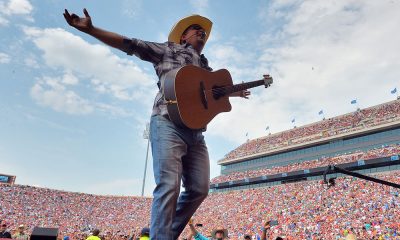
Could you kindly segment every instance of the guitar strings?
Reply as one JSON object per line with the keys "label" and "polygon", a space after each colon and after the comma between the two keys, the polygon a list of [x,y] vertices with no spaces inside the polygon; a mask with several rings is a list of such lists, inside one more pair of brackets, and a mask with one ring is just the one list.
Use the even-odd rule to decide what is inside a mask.
{"label": "guitar strings", "polygon": [[[230,86],[224,86],[203,90],[206,92],[212,92],[212,93],[217,95],[218,96],[222,96],[227,94],[228,93],[236,92],[239,91],[251,88],[258,85],[258,83],[263,82],[265,81],[263,80],[255,80],[257,81],[239,84]],[[182,92],[186,92],[188,91],[184,91]],[[244,87],[245,86],[247,87]]]}

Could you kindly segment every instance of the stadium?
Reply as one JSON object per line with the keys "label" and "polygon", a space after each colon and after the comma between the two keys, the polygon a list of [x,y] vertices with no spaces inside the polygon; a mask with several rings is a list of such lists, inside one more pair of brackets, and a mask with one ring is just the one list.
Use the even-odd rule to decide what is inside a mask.
{"label": "stadium", "polygon": [[[343,239],[352,233],[359,239],[399,239],[400,223],[400,208],[399,189],[337,173],[329,173],[327,177],[335,179],[335,184],[328,185],[324,183],[324,174],[327,166],[332,165],[394,183],[400,184],[400,99],[374,106],[273,134],[256,139],[249,140],[227,154],[219,163],[221,167],[221,175],[211,180],[209,195],[194,215],[194,221],[203,225],[197,230],[207,235],[220,225],[229,230],[229,239],[243,239],[245,235],[251,235],[252,239],[260,239],[263,225],[267,220],[276,220],[278,224],[272,227],[268,239],[274,239],[278,236],[288,239]],[[141,228],[149,224],[152,198],[141,197],[105,196],[72,192],[14,184],[15,176],[1,175],[0,194],[0,217],[12,232],[21,224],[25,224],[29,233],[35,226],[59,228],[59,237],[68,236],[72,239],[84,239],[92,228],[101,229],[102,239],[128,239],[137,236]],[[185,229],[181,239],[188,238],[189,230]]]}

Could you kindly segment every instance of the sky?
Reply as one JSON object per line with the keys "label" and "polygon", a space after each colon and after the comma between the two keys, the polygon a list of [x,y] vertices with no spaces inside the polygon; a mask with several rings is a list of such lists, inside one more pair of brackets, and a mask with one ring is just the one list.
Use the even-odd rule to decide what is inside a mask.
{"label": "sky", "polygon": [[[158,0],[72,1],[50,0],[0,0],[0,173],[17,175],[16,183],[79,192],[112,195],[140,195],[148,141],[142,136],[150,117],[153,100],[157,90],[157,78],[152,65],[103,44],[97,40],[69,26],[63,17],[64,8],[81,16],[83,8],[87,8],[95,26],[126,36],[157,42],[165,42],[171,28],[180,18],[193,14],[201,14],[213,20],[213,29],[203,52],[214,70],[225,68],[229,70],[235,83],[260,79],[263,74],[270,74],[274,79],[273,85],[267,89],[260,87],[252,89],[250,99],[232,98],[232,112],[219,114],[209,125],[205,136],[210,155],[212,178],[220,174],[220,167],[216,162],[247,140],[286,130],[321,120],[320,110],[328,118],[393,100],[397,97],[391,91],[400,87],[400,0],[337,0],[333,1],[317,0],[310,1],[286,0],[269,1],[225,0],[214,1],[180,0],[163,1]],[[145,191],[145,196],[151,196],[154,186],[151,153],[149,159]],[[349,104],[353,100],[357,100],[357,104]]]}

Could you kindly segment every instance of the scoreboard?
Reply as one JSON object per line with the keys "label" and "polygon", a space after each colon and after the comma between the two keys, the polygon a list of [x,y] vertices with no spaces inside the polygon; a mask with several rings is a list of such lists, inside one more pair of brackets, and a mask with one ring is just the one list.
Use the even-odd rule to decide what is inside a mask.
{"label": "scoreboard", "polygon": [[15,183],[15,179],[16,177],[11,175],[1,174],[0,172],[0,184],[13,184]]}

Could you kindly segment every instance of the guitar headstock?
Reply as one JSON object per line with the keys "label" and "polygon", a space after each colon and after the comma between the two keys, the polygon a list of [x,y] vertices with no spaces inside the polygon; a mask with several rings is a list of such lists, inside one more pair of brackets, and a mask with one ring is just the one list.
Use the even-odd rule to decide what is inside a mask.
{"label": "guitar headstock", "polygon": [[268,74],[264,75],[263,76],[264,84],[265,88],[268,88],[273,82],[273,78]]}

